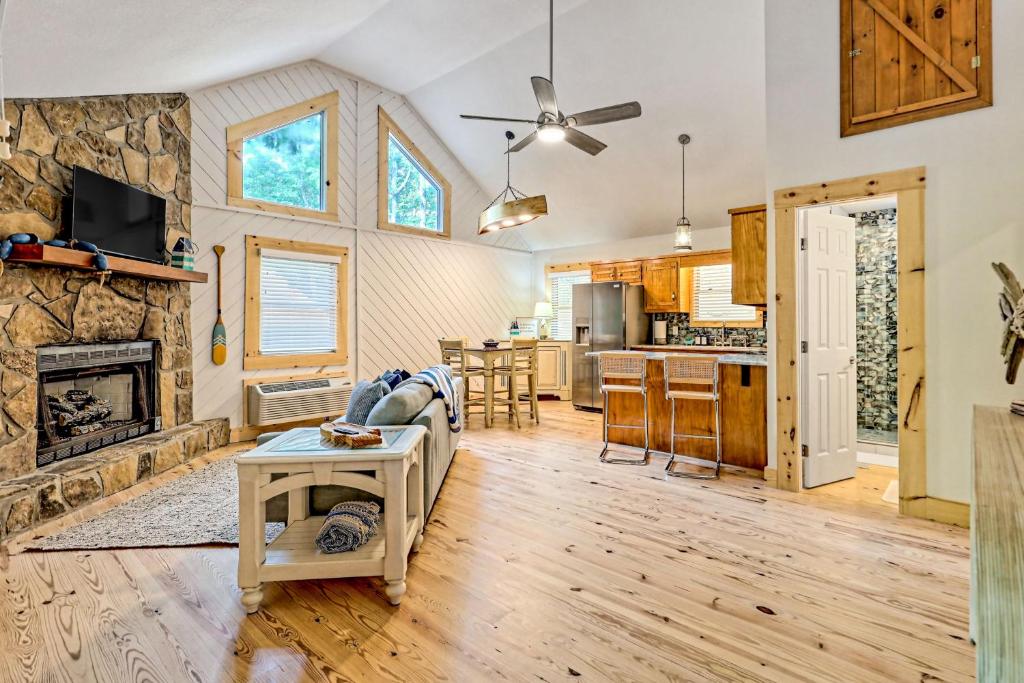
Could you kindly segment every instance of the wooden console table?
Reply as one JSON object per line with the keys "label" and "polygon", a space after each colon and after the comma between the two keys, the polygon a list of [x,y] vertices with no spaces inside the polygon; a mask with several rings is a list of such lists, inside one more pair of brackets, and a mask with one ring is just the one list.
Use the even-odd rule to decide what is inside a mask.
{"label": "wooden console table", "polygon": [[[321,441],[319,427],[293,429],[237,458],[239,489],[239,542],[238,585],[243,591],[242,601],[248,613],[256,613],[262,600],[262,582],[364,576],[383,576],[387,584],[385,591],[391,603],[398,605],[404,592],[408,553],[420,548],[424,523],[423,444],[426,428],[419,425],[382,428],[383,447],[352,449]],[[327,485],[347,486],[363,490],[384,499],[383,528],[368,543],[350,552],[322,553],[313,542],[325,519],[321,516],[309,517],[309,487]],[[271,544],[265,544],[265,509],[267,500],[283,493],[288,494],[288,519],[286,529]],[[272,481],[272,474],[288,475]],[[375,477],[361,473],[375,471]]]}
{"label": "wooden console table", "polygon": [[1024,417],[1012,415],[1007,408],[975,406],[973,426],[973,465],[974,477],[971,508],[971,634],[977,646],[977,680],[985,682],[1024,681]]}

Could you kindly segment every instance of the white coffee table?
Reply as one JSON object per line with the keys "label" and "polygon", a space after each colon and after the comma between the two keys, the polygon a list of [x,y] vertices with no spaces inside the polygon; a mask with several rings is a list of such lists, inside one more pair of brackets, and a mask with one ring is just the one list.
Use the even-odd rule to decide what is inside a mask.
{"label": "white coffee table", "polygon": [[[321,439],[318,427],[293,429],[236,458],[238,473],[240,538],[239,542],[238,585],[243,591],[242,602],[249,614],[257,611],[262,600],[262,582],[369,576],[383,576],[386,583],[385,592],[392,604],[398,605],[404,593],[408,554],[421,546],[424,523],[422,453],[425,428],[418,425],[382,428],[383,447],[355,449],[335,446]],[[369,542],[354,551],[329,554],[321,552],[313,542],[324,521],[324,516],[309,517],[309,486],[340,485],[364,490],[384,499],[383,526]],[[265,541],[265,506],[270,497],[288,493],[288,519],[285,531],[268,545]],[[271,481],[271,475],[288,475]],[[373,470],[374,476],[361,473]]]}

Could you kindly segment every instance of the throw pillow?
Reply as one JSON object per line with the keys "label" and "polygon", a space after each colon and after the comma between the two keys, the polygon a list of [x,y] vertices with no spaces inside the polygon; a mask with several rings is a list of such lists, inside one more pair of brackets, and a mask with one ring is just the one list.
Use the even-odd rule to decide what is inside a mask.
{"label": "throw pillow", "polygon": [[365,425],[368,416],[375,405],[390,391],[386,383],[376,381],[372,382],[362,379],[353,389],[350,398],[345,420],[355,424]]}
{"label": "throw pillow", "polygon": [[395,390],[376,404],[370,412],[364,424],[370,426],[399,425],[411,424],[433,398],[432,392],[428,386],[420,384],[407,384]]}
{"label": "throw pillow", "polygon": [[386,382],[391,390],[395,389],[402,380],[400,373],[401,372],[397,371],[386,371],[379,377],[380,381]]}

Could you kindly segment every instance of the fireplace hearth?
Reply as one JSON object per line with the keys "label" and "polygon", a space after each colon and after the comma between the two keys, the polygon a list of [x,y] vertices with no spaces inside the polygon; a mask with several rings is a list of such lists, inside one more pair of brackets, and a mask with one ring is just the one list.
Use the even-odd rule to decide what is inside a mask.
{"label": "fireplace hearth", "polygon": [[82,344],[40,347],[37,351],[38,386],[37,467],[68,459],[160,430],[161,422],[155,398],[155,343],[150,340],[129,342]]}

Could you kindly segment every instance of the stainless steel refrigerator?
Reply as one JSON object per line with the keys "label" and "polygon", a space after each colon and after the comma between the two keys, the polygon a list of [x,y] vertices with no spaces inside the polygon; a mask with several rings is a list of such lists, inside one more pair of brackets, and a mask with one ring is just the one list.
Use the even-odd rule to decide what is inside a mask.
{"label": "stainless steel refrigerator", "polygon": [[576,408],[601,410],[602,404],[596,357],[587,357],[587,353],[597,351],[623,350],[648,342],[649,315],[644,312],[643,287],[639,285],[630,285],[619,282],[604,282],[600,283],[578,284],[573,286],[573,383],[572,400]]}

